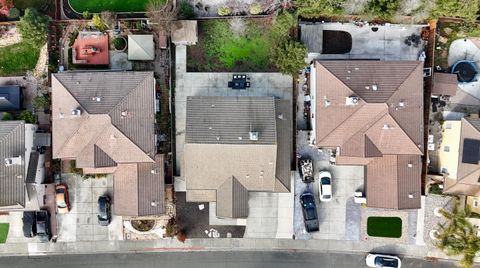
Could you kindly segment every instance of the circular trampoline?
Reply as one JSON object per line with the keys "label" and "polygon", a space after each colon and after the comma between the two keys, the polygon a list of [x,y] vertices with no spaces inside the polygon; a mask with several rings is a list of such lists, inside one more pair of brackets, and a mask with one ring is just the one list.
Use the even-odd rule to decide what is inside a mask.
{"label": "circular trampoline", "polygon": [[474,79],[477,73],[477,68],[475,64],[475,62],[464,60],[460,61],[459,61],[452,66],[452,73],[457,74],[457,78],[459,82],[472,82]]}

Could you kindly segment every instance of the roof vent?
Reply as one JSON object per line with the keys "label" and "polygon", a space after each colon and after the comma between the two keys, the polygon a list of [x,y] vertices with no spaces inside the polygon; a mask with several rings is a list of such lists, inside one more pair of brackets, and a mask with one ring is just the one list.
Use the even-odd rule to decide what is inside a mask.
{"label": "roof vent", "polygon": [[80,83],[80,81],[77,81],[76,84],[79,85]]}
{"label": "roof vent", "polygon": [[412,163],[408,163],[407,166],[408,168],[412,168],[413,166],[413,164]]}
{"label": "roof vent", "polygon": [[97,102],[101,102],[102,98],[99,96],[97,96],[93,98],[91,99]]}
{"label": "roof vent", "polygon": [[64,118],[64,115],[61,111],[59,114],[59,118]]}
{"label": "roof vent", "polygon": [[413,199],[415,196],[415,194],[413,193],[409,193],[408,196],[408,198]]}
{"label": "roof vent", "polygon": [[359,98],[357,96],[351,95],[353,96],[346,97],[346,105],[357,105],[359,101]]}
{"label": "roof vent", "polygon": [[386,122],[383,126],[383,129],[386,130],[390,129],[390,127]]}
{"label": "roof vent", "polygon": [[279,118],[277,119],[284,120],[284,117],[283,113],[280,113],[277,117]]}
{"label": "roof vent", "polygon": [[17,157],[5,158],[5,166],[19,165],[23,164],[22,163],[22,157],[20,156]]}
{"label": "roof vent", "polygon": [[403,101],[400,101],[398,105],[401,107],[405,107],[405,103],[406,105],[405,101],[401,100]]}
{"label": "roof vent", "polygon": [[71,112],[71,115],[79,117],[81,114],[81,110],[79,108],[75,108],[77,109],[73,109]]}
{"label": "roof vent", "polygon": [[242,140],[244,139],[240,136],[239,135],[238,140]]}
{"label": "roof vent", "polygon": [[122,111],[121,114],[121,118],[126,118],[128,115],[128,111],[126,110],[124,111]]}
{"label": "roof vent", "polygon": [[372,85],[372,90],[375,91],[379,90],[378,89],[378,86],[375,84]]}
{"label": "roof vent", "polygon": [[368,90],[370,89],[370,86],[366,85],[368,86],[365,86],[365,89]]}
{"label": "roof vent", "polygon": [[155,200],[151,202],[151,206],[153,207],[157,207],[158,205],[158,201]]}
{"label": "roof vent", "polygon": [[249,133],[249,137],[251,141],[258,141],[258,137],[259,135],[257,131],[250,131]]}
{"label": "roof vent", "polygon": [[359,67],[355,67],[355,70],[358,71],[359,69]]}
{"label": "roof vent", "polygon": [[220,140],[220,136],[216,136],[216,140],[219,141]]}
{"label": "roof vent", "polygon": [[325,107],[329,107],[331,104],[331,102],[330,101],[326,99],[325,102]]}

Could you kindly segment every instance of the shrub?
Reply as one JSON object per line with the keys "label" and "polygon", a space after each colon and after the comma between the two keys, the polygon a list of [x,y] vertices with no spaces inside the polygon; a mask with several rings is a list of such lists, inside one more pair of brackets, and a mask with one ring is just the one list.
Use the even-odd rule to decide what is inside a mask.
{"label": "shrub", "polygon": [[297,72],[305,66],[305,58],[307,54],[307,50],[301,43],[294,41],[290,40],[279,45],[273,49],[272,54],[272,60],[275,65],[279,70],[281,72],[285,74],[293,74]]}
{"label": "shrub", "polygon": [[13,115],[11,113],[5,112],[4,112],[2,117],[2,121],[9,121],[14,119]]}
{"label": "shrub", "polygon": [[18,18],[20,15],[20,11],[16,8],[12,8],[9,10],[9,14],[8,17],[11,18]]}
{"label": "shrub", "polygon": [[125,48],[126,44],[125,39],[120,37],[120,38],[118,37],[113,40],[113,44],[115,48],[115,49],[119,50],[123,50]]}
{"label": "shrub", "polygon": [[218,10],[218,15],[221,16],[227,16],[231,14],[231,9],[229,7],[225,6],[221,7],[219,7]]}
{"label": "shrub", "polygon": [[343,6],[346,0],[321,0],[323,1],[315,0],[294,0],[293,3],[297,10],[299,16],[306,18],[318,18],[324,16],[330,16],[341,15],[345,12]]}
{"label": "shrub", "polygon": [[23,120],[27,123],[33,124],[37,123],[37,116],[30,111],[23,111],[18,117],[19,120]]}
{"label": "shrub", "polygon": [[48,17],[39,13],[36,9],[31,8],[27,8],[23,17],[21,17],[19,22],[17,25],[20,33],[23,39],[29,42],[37,44],[42,44],[46,41]]}
{"label": "shrub", "polygon": [[49,107],[50,103],[50,101],[48,97],[44,96],[37,96],[33,98],[32,103],[33,107],[37,109],[44,109]]}
{"label": "shrub", "polygon": [[476,20],[479,9],[480,1],[478,0],[436,0],[430,13],[431,18],[437,18],[442,16],[455,17],[460,17],[472,22]]}
{"label": "shrub", "polygon": [[180,18],[186,19],[190,19],[194,17],[195,16],[194,12],[194,8],[188,1],[184,0],[185,1],[181,1],[179,5],[179,11],[178,11]]}
{"label": "shrub", "polygon": [[87,20],[88,19],[90,19],[92,15],[91,14],[87,9],[86,12],[85,10],[82,14],[82,17]]}
{"label": "shrub", "polygon": [[255,15],[259,14],[263,12],[262,7],[259,3],[253,3],[252,5],[251,3],[249,10],[250,14]]}
{"label": "shrub", "polygon": [[72,47],[73,46],[75,41],[78,36],[79,32],[76,30],[73,32],[72,32],[69,38],[69,47]]}
{"label": "shrub", "polygon": [[282,41],[289,37],[290,30],[295,27],[296,27],[297,21],[296,16],[295,18],[294,14],[284,11],[280,13],[275,17],[272,25],[271,34],[274,40],[272,41]]}
{"label": "shrub", "polygon": [[165,225],[166,236],[171,237],[172,237],[178,234],[178,226],[174,217],[173,217],[169,219],[166,226]]}
{"label": "shrub", "polygon": [[100,31],[105,31],[107,28],[107,26],[100,16],[101,15],[95,14],[94,14],[92,18],[92,23],[94,27]]}
{"label": "shrub", "polygon": [[391,19],[395,14],[399,8],[401,3],[401,1],[397,0],[370,0],[367,4],[365,9],[364,12],[366,14],[371,14],[385,20]]}
{"label": "shrub", "polygon": [[432,194],[436,194],[440,195],[444,192],[443,191],[440,187],[440,184],[431,184],[429,189],[429,193]]}

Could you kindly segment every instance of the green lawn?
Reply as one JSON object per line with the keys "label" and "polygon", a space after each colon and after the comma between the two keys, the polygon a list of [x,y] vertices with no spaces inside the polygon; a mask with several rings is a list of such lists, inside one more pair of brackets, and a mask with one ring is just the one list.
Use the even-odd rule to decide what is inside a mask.
{"label": "green lawn", "polygon": [[200,36],[198,45],[188,47],[188,57],[187,61],[188,69],[195,71],[248,71],[259,72],[273,70],[270,61],[270,49],[272,45],[271,38],[268,32],[270,26],[263,21],[245,20],[241,30],[233,30],[228,20],[216,20],[214,21],[203,22],[199,24],[199,30]]}
{"label": "green lawn", "polygon": [[367,220],[367,233],[369,236],[382,237],[396,238],[400,238],[402,233],[402,220],[398,217],[369,217]]}
{"label": "green lawn", "polygon": [[72,8],[79,13],[81,13],[85,11],[89,11],[91,13],[99,13],[103,11],[122,12],[141,12],[145,11],[148,0],[68,0]]}
{"label": "green lawn", "polygon": [[0,48],[0,76],[5,76],[22,75],[28,70],[32,70],[34,69],[40,54],[40,47],[25,42],[21,42],[16,44],[5,47]]}
{"label": "green lawn", "polygon": [[9,228],[9,224],[7,223],[0,223],[0,244],[5,243],[7,239]]}

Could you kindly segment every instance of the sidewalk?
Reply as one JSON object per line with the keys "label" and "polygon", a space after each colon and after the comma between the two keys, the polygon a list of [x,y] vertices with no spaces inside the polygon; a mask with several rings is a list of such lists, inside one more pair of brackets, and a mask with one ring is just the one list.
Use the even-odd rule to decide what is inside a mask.
{"label": "sidewalk", "polygon": [[421,246],[394,244],[388,244],[369,242],[361,242],[341,240],[303,240],[281,239],[235,239],[224,238],[220,239],[187,239],[184,244],[174,239],[170,239],[146,241],[89,241],[46,243],[13,243],[0,245],[0,256],[13,255],[27,255],[32,256],[37,255],[78,254],[107,253],[111,252],[122,253],[148,252],[155,251],[309,251],[332,252],[382,252],[417,258],[423,258],[427,256],[442,258],[446,257],[436,252],[429,252],[427,247]]}

